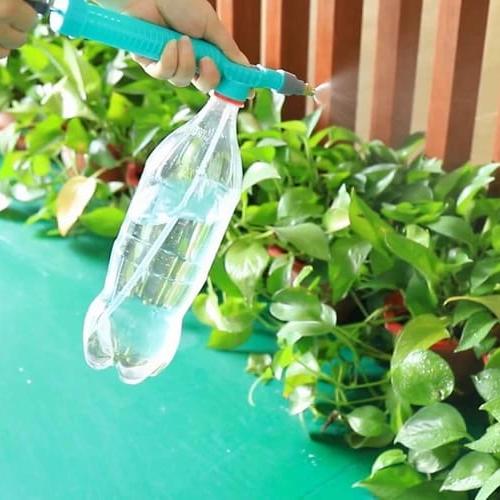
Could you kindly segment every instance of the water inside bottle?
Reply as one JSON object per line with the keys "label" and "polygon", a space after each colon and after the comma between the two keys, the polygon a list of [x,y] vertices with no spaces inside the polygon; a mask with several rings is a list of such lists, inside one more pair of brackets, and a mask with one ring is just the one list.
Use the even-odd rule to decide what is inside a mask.
{"label": "water inside bottle", "polygon": [[[162,181],[141,187],[132,201],[125,223],[114,246],[103,292],[93,301],[86,318],[84,329],[85,352],[88,363],[95,368],[103,368],[115,364],[123,381],[130,383],[139,383],[146,377],[157,373],[171,362],[179,343],[183,317],[205,280],[239,197],[239,192],[206,178],[200,179],[192,193],[187,193],[191,182],[169,178]],[[166,226],[170,227],[158,250],[138,277],[137,272],[155,241],[164,233]],[[134,277],[138,278],[136,283],[116,306],[117,299]]]}

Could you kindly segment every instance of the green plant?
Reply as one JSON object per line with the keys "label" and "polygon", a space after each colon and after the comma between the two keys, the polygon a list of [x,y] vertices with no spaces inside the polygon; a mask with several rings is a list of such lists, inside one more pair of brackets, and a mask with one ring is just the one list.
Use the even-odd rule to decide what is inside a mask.
{"label": "green plant", "polygon": [[[209,276],[206,288],[192,306],[199,319],[212,327],[208,345],[217,349],[237,349],[251,337],[268,336],[277,346],[270,352],[250,354],[246,370],[256,376],[249,400],[260,383],[280,383],[293,415],[312,414],[311,437],[331,444],[345,439],[351,447],[389,448],[376,459],[371,475],[359,483],[380,498],[466,498],[467,491],[480,489],[477,498],[485,499],[500,485],[500,349],[498,345],[500,254],[500,199],[486,195],[497,163],[478,167],[469,164],[449,173],[442,171],[441,161],[419,154],[424,137],[417,133],[396,151],[377,141],[363,142],[350,131],[335,126],[315,133],[318,111],[300,121],[280,122],[280,103],[268,92],[260,92],[247,111],[239,113],[241,150],[245,171],[242,198]],[[36,40],[0,70],[0,81],[13,83],[12,74],[23,75],[0,98],[13,105],[15,121],[2,136],[4,158],[0,178],[6,198],[38,190],[45,196],[43,206],[30,221],[59,218],[59,229],[72,234],[86,229],[105,235],[114,235],[129,201],[129,188],[122,177],[128,161],[143,162],[151,145],[197,109],[205,100],[192,90],[175,89],[143,77],[122,55],[93,44],[46,42]],[[119,190],[108,176],[118,165],[121,174]],[[58,101],[78,103],[67,116],[59,106]],[[120,154],[106,164],[99,154],[112,154],[116,146]],[[80,82],[77,68],[84,67],[87,80]],[[100,68],[93,77],[87,61]],[[83,155],[83,168],[77,165],[77,154]],[[105,146],[92,150],[95,140]],[[18,142],[24,135],[27,151]]]}
{"label": "green plant", "polygon": [[[486,195],[497,163],[478,167],[469,164],[446,174],[438,160],[418,154],[424,139],[420,133],[410,137],[402,148],[394,151],[377,141],[364,143],[351,132],[335,126],[314,133],[318,112],[301,121],[282,122],[269,94],[259,93],[250,111],[240,115],[241,152],[245,169],[243,196],[211,272],[206,291],[197,298],[193,308],[199,319],[212,327],[209,346],[226,350],[243,344],[255,332],[276,337],[276,351],[249,355],[247,370],[258,377],[250,392],[250,402],[257,384],[279,380],[293,415],[309,412],[323,425],[321,432],[310,430],[313,438],[329,442],[345,438],[353,448],[397,446],[379,456],[370,477],[359,483],[380,498],[431,498],[444,495],[463,499],[464,491],[480,488],[479,499],[500,485],[497,472],[500,443],[498,402],[500,395],[500,351],[498,347],[498,323],[500,319],[500,199]],[[481,407],[488,415],[468,411],[467,423],[460,410],[466,398],[481,406],[480,396],[485,402]],[[468,428],[484,435],[475,441]]]}
{"label": "green plant", "polygon": [[57,38],[35,36],[0,68],[0,107],[5,110],[0,117],[0,154],[3,158],[0,173],[0,209],[6,208],[12,200],[24,202],[35,201],[40,208],[28,222],[47,221],[48,234],[65,234],[88,230],[104,236],[114,236],[122,222],[132,191],[137,184],[146,158],[158,141],[193,115],[206,102],[206,97],[193,89],[181,89],[150,78],[125,54],[92,42],[70,41]]}

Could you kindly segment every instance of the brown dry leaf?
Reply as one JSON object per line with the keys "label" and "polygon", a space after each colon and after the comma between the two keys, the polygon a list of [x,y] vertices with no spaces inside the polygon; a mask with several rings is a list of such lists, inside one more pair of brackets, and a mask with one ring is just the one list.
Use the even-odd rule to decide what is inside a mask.
{"label": "brown dry leaf", "polygon": [[59,232],[63,236],[67,235],[70,230],[84,210],[91,199],[95,191],[97,183],[96,179],[92,177],[76,176],[69,179],[59,192],[56,203],[56,213]]}

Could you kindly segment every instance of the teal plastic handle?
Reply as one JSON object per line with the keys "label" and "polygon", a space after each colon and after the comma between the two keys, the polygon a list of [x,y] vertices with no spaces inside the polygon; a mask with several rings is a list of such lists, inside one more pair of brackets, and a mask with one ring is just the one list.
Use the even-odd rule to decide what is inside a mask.
{"label": "teal plastic handle", "polygon": [[[175,31],[137,18],[88,3],[84,0],[56,0],[50,20],[50,24],[54,30],[71,37],[95,40],[116,48],[126,50],[141,56],[154,60],[159,60],[165,46],[170,41],[179,39],[182,35]],[[216,91],[229,98],[240,101],[245,101],[251,88],[269,88],[279,91],[284,85],[285,75],[284,71],[252,66],[245,66],[237,64],[230,60],[215,46],[201,39],[192,39],[195,56],[197,61],[204,57],[208,57],[212,59],[221,73],[221,81]]]}

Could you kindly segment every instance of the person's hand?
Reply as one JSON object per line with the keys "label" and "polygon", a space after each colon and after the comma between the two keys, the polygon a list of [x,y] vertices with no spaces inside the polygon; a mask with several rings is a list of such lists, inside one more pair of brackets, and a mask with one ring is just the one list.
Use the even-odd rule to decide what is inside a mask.
{"label": "person's hand", "polygon": [[37,13],[23,0],[0,0],[0,59],[8,56],[11,50],[17,48],[26,42],[28,32],[33,28],[37,20]]}
{"label": "person's hand", "polygon": [[[223,25],[212,7],[207,0],[131,0],[122,7],[124,11],[130,14],[160,25],[166,25],[191,37],[204,39],[218,46],[230,59],[242,64],[248,64],[248,60],[238,47],[236,43]],[[197,70],[191,40],[186,36],[179,40],[170,42],[165,48],[160,60],[156,62],[140,57],[134,57],[143,67],[148,74],[155,78],[167,80],[178,86],[188,86],[191,81],[202,91],[206,92],[217,86],[220,76],[218,69],[210,58],[202,58],[199,62]]]}

